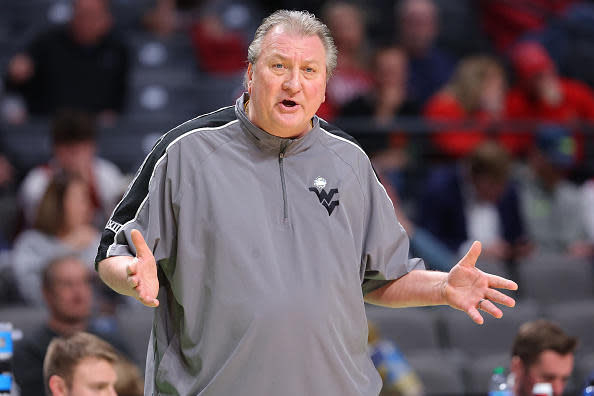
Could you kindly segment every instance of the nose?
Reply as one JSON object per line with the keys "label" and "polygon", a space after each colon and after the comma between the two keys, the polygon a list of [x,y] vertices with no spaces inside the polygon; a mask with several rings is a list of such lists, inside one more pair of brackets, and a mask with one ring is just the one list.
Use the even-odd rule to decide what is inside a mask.
{"label": "nose", "polygon": [[299,70],[295,68],[293,68],[287,75],[283,83],[283,89],[293,94],[294,93],[299,92],[299,91],[301,87],[301,83],[299,74]]}

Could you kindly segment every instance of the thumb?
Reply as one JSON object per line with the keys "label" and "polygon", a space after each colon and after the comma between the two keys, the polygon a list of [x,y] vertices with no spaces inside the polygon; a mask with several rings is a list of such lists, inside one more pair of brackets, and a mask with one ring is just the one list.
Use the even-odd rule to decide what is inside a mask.
{"label": "thumb", "polygon": [[464,257],[460,260],[459,264],[466,267],[474,267],[476,266],[476,262],[481,252],[481,243],[478,241],[474,241],[472,245]]}
{"label": "thumb", "polygon": [[141,233],[136,229],[131,230],[131,236],[132,242],[136,250],[136,257],[140,258],[152,256],[152,252],[149,248],[144,239]]}

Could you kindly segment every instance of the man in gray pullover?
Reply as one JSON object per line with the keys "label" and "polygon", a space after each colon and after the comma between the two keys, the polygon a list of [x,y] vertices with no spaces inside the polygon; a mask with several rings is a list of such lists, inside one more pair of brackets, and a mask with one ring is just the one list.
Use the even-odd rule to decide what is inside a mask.
{"label": "man in gray pullover", "polygon": [[105,228],[96,261],[100,277],[117,292],[134,297],[147,306],[156,307],[147,360],[145,395],[378,395],[382,382],[366,352],[367,330],[364,302],[395,307],[446,304],[466,312],[477,324],[483,322],[479,309],[501,318],[502,312],[493,303],[513,306],[515,301],[494,288],[517,289],[515,282],[481,272],[474,266],[481,249],[478,241],[449,273],[426,271],[420,259],[408,259],[409,239],[395,216],[394,207],[376,177],[367,156],[347,135],[314,115],[324,99],[326,83],[336,64],[336,51],[327,27],[307,12],[277,11],[262,22],[248,51],[247,92],[232,106],[195,118],[165,133],[149,154]]}

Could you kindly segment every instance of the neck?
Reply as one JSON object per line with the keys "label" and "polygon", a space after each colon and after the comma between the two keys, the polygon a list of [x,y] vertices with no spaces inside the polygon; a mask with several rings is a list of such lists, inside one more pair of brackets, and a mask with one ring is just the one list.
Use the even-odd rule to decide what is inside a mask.
{"label": "neck", "polygon": [[67,320],[60,318],[56,315],[52,315],[48,321],[48,327],[58,334],[63,335],[68,335],[79,331],[83,331],[87,329],[88,323],[86,319],[76,320]]}

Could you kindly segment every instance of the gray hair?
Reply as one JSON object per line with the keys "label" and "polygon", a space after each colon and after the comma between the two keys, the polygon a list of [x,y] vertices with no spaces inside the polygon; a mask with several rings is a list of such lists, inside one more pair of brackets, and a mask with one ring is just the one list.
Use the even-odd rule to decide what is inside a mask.
{"label": "gray hair", "polygon": [[[320,39],[326,51],[326,66],[327,80],[331,77],[337,65],[337,50],[330,32],[327,26],[312,14],[306,11],[282,10],[277,10],[265,19],[257,29],[253,40],[248,47],[248,62],[254,66],[262,50],[262,45],[265,35],[273,28],[280,25],[284,27],[288,32],[304,36],[312,36],[317,35]],[[247,73],[246,75],[246,87],[247,85]]]}

